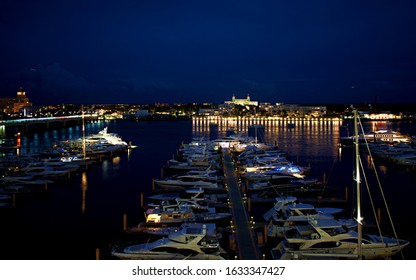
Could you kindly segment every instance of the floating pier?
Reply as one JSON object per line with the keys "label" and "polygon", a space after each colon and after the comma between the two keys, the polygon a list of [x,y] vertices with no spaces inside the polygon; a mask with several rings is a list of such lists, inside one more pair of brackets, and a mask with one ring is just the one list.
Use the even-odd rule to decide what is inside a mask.
{"label": "floating pier", "polygon": [[254,221],[249,217],[248,212],[244,203],[236,175],[235,168],[229,149],[223,149],[223,167],[226,184],[228,188],[228,192],[232,211],[232,220],[231,224],[232,234],[234,237],[234,242],[237,259],[246,260],[256,260],[260,259],[260,254],[254,235]]}

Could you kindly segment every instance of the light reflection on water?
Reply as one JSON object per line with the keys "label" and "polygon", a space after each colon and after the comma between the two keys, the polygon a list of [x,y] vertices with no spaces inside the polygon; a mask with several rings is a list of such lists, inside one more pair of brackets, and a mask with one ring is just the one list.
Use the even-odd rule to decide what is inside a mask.
{"label": "light reflection on water", "polygon": [[[199,119],[193,121],[193,133],[194,137],[203,137],[208,138],[210,134],[210,124],[217,123],[218,137],[225,137],[227,130],[234,129],[246,135],[247,135],[249,126],[258,124],[264,126],[265,142],[269,144],[276,144],[280,149],[288,154],[293,160],[300,161],[331,161],[335,160],[339,157],[338,150],[338,141],[341,123],[340,120],[272,120],[265,122],[256,122],[252,120],[238,120],[232,119],[227,122],[223,121],[216,122],[208,119]],[[294,123],[294,127],[287,126]]]}
{"label": "light reflection on water", "polygon": [[[29,135],[21,136],[21,144],[20,155],[27,155],[39,153],[51,148],[55,145],[64,140],[74,140],[78,139],[82,137],[82,125],[78,125],[73,127],[63,128],[40,132],[35,132]],[[88,134],[92,134],[96,133],[106,126],[104,122],[94,122],[92,123],[86,123],[85,128]]]}
{"label": "light reflection on water", "polygon": [[81,210],[84,215],[86,211],[86,197],[88,186],[87,172],[83,171],[81,177],[81,185],[82,197]]}

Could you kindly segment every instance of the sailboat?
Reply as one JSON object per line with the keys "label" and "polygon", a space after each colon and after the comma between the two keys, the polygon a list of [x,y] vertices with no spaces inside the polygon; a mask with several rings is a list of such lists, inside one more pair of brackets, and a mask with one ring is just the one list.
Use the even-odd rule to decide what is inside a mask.
{"label": "sailboat", "polygon": [[361,168],[362,166],[359,153],[358,122],[358,115],[356,109],[354,112],[355,139],[354,143],[355,147],[355,174],[357,206],[356,216],[357,226],[356,230],[347,227],[335,219],[319,219],[311,218],[305,224],[294,227],[284,233],[284,240],[280,242],[278,246],[271,250],[272,259],[388,259],[400,252],[409,245],[409,241],[395,237],[382,236],[379,226],[379,234],[363,234],[363,229],[364,219],[361,212],[362,208],[361,193]]}

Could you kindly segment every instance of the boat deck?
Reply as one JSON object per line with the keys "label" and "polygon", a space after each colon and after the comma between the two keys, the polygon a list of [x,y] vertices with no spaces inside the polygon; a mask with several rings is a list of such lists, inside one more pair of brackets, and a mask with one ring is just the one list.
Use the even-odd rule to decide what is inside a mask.
{"label": "boat deck", "polygon": [[247,209],[243,201],[235,170],[234,162],[231,157],[231,152],[227,149],[223,149],[223,166],[225,181],[228,186],[228,192],[231,204],[233,225],[235,227],[233,233],[235,237],[236,249],[236,255],[238,259],[245,260],[255,260],[260,259],[260,255],[259,248],[257,247],[254,235],[254,231],[251,226]]}

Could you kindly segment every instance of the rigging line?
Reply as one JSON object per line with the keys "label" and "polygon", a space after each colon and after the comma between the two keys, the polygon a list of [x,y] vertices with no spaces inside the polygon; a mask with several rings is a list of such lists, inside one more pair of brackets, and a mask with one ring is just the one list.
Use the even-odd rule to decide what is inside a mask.
{"label": "rigging line", "polygon": [[359,164],[362,171],[362,174],[361,174],[364,180],[367,191],[367,193],[368,193],[372,211],[373,211],[373,214],[376,220],[376,223],[379,234],[384,245],[384,240],[382,237],[382,235],[380,225],[378,220],[377,222],[377,218],[374,203],[370,190],[369,185],[366,174],[364,171],[364,167],[361,159],[360,157]]}
{"label": "rigging line", "polygon": [[[373,200],[372,197],[369,187],[369,185],[362,161],[360,156],[359,158],[359,163],[362,173],[369,197],[373,214],[377,222],[376,223],[378,231],[380,235],[380,237],[382,236],[379,221],[377,221],[377,218]],[[372,162],[374,164],[372,160],[371,152],[370,152],[368,143],[366,137],[364,137],[364,139],[365,145],[368,150],[370,157],[370,159]],[[364,136],[364,133],[362,123],[358,115],[358,121],[362,132]],[[380,182],[381,181],[377,180],[379,186],[380,186]],[[376,166],[373,166],[374,170],[376,170],[375,167]]]}
{"label": "rigging line", "polygon": [[[386,210],[388,216],[393,232],[393,234],[396,240],[398,240],[397,232],[396,231],[392,218],[389,208],[387,204],[387,201],[383,191],[379,177],[377,172],[376,171],[375,163],[374,162],[373,158],[369,149],[369,147],[367,147],[370,154],[370,159],[371,165],[374,170],[375,175],[383,200]],[[400,253],[402,257],[403,260],[404,258],[404,256],[403,251],[400,251]]]}
{"label": "rigging line", "polygon": [[[366,137],[364,137],[365,145],[367,149],[369,156],[372,169],[373,168],[376,179],[386,210],[389,221],[393,231],[393,235],[397,241],[398,239],[397,233],[392,219],[391,213],[389,209],[385,195],[382,188],[380,179],[378,175],[377,171],[370,148],[367,141]],[[364,130],[362,124],[361,119],[357,116],[359,124],[364,135]],[[402,250],[400,253],[402,257],[402,259],[404,259],[404,255]],[[377,227],[379,227],[379,223],[377,221]],[[362,167],[362,163],[359,164],[361,164]],[[374,213],[374,208],[373,211]],[[361,158],[360,161],[361,162]]]}
{"label": "rigging line", "polygon": [[[393,233],[395,238],[398,239],[398,237],[395,228],[392,218],[387,202],[387,200],[383,191],[383,188],[382,188],[380,179],[378,175],[376,167],[372,156],[371,151],[366,138],[364,137],[365,144],[369,155],[371,166],[373,168],[375,177],[383,200],[390,223],[392,227]],[[363,132],[363,127],[360,118],[358,117],[359,122],[362,130]]]}

